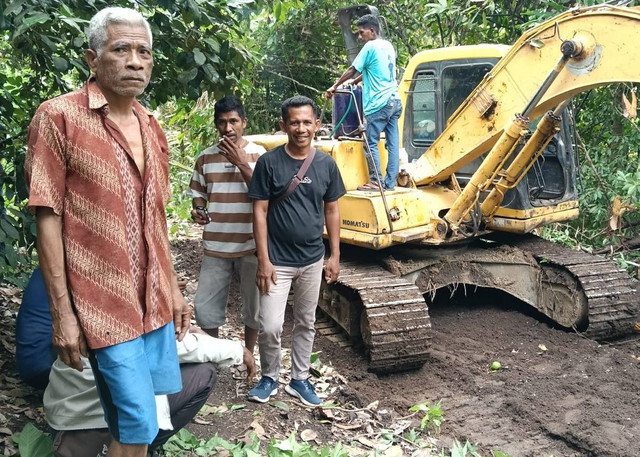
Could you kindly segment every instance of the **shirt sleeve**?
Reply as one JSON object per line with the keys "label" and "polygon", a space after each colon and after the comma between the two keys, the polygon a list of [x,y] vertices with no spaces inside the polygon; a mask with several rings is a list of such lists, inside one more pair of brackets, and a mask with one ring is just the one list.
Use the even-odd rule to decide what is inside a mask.
{"label": "shirt sleeve", "polygon": [[205,180],[204,171],[204,154],[201,154],[196,161],[194,168],[193,174],[190,183],[189,188],[186,193],[188,197],[195,198],[201,198],[206,201],[208,200],[207,191],[207,185]]}
{"label": "shirt sleeve", "polygon": [[249,187],[248,196],[255,200],[268,200],[271,198],[270,177],[265,162],[265,157],[263,154],[257,161]]}
{"label": "shirt sleeve", "polygon": [[29,188],[28,208],[34,211],[36,207],[49,207],[58,215],[62,215],[64,208],[64,199],[66,184],[67,165],[65,152],[66,142],[64,135],[64,120],[61,113],[51,113],[47,104],[42,104],[35,114],[29,126],[28,133],[28,146],[25,164],[26,181]]}
{"label": "shirt sleeve", "polygon": [[323,199],[326,202],[332,202],[337,200],[346,193],[346,190],[339,170],[335,162],[336,161],[331,160],[329,164],[329,172],[330,180],[329,185]]}
{"label": "shirt sleeve", "polygon": [[360,51],[354,60],[351,66],[355,68],[359,73],[362,73],[369,63],[370,58],[371,46],[369,42],[367,42]]}
{"label": "shirt sleeve", "polygon": [[240,342],[214,338],[208,335],[201,334],[187,333],[181,342],[177,342],[178,359],[180,363],[197,363],[210,362],[222,367],[239,364],[243,362],[243,347]]}

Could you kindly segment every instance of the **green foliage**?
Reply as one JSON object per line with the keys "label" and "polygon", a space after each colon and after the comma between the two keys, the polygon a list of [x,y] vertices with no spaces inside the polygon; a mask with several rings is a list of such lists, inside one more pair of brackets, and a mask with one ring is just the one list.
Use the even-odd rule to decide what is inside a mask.
{"label": "green foliage", "polygon": [[[84,51],[87,46],[83,30],[91,16],[106,6],[132,6],[129,0],[95,0],[88,2],[76,0],[49,0],[37,2],[25,2],[21,0],[6,0],[0,9],[0,147],[3,152],[0,164],[0,280],[23,286],[32,266],[35,240],[34,218],[24,208],[28,194],[24,180],[27,125],[41,101],[78,88],[89,75],[84,59]],[[176,0],[140,0],[135,3],[150,23],[154,36],[154,74],[142,101],[154,108],[173,99],[178,110],[191,111],[194,102],[205,90],[217,97],[247,88],[248,82],[243,76],[245,72],[251,74],[254,56],[245,37],[251,14],[259,5],[253,0],[230,1]],[[174,193],[177,197],[173,204],[177,216],[182,217],[188,206],[183,195],[185,172],[179,169],[171,175],[181,184],[174,184]],[[191,154],[188,167],[192,166],[193,151],[187,150]]]}
{"label": "green foliage", "polygon": [[435,433],[439,433],[441,425],[444,420],[444,412],[441,408],[441,401],[430,407],[428,401],[410,407],[408,411],[415,412],[423,412],[424,414],[421,420],[420,429],[423,430],[433,428]]}
{"label": "green foliage", "polygon": [[162,448],[166,457],[181,457],[185,455],[208,456],[215,455],[226,451],[227,455],[231,455],[237,457],[256,457],[260,455],[258,452],[260,443],[256,435],[252,434],[253,442],[248,444],[243,442],[234,444],[221,438],[217,434],[213,437],[208,439],[198,439],[191,433],[185,429],[181,429],[167,441]]}
{"label": "green foliage", "polygon": [[465,457],[469,456],[474,457],[482,457],[478,452],[476,448],[468,441],[463,445],[455,438],[450,451],[450,454],[445,454],[444,449],[441,453],[442,456],[451,457]]}
{"label": "green foliage", "polygon": [[311,444],[304,442],[298,443],[293,432],[288,439],[284,440],[271,439],[268,446],[266,453],[260,452],[260,440],[255,433],[250,434],[250,442],[231,443],[217,436],[209,439],[199,439],[183,428],[168,440],[162,449],[166,457],[182,457],[189,451],[190,455],[205,456],[221,454],[231,455],[235,457],[257,457],[261,455],[266,455],[270,457],[348,457],[348,452],[338,443],[332,448],[325,446],[319,449]]}
{"label": "green foliage", "polygon": [[346,55],[339,28],[333,24],[337,9],[349,3],[343,1],[321,0],[299,1],[301,0],[275,1],[272,9],[266,9],[254,19],[252,32],[253,40],[260,45],[261,58],[256,70],[249,78],[251,88],[245,95],[245,106],[249,120],[248,131],[254,133],[278,130],[278,121],[280,117],[280,106],[283,100],[296,94],[307,95],[322,105],[324,91],[346,67]]}
{"label": "green foliage", "polygon": [[492,452],[492,456],[495,457],[511,457],[511,456],[507,454],[500,451],[494,450],[490,452]]}
{"label": "green foliage", "polygon": [[295,433],[292,433],[287,440],[278,441],[274,439],[270,440],[267,456],[272,457],[344,457],[348,457],[349,453],[342,446],[339,442],[332,448],[325,446],[319,449],[307,442],[298,443],[295,437]]}
{"label": "green foliage", "polygon": [[32,423],[27,423],[24,427],[19,435],[11,437],[18,446],[21,457],[53,457],[53,447],[51,438],[39,430]]}
{"label": "green foliage", "polygon": [[[580,134],[576,143],[581,165],[580,170],[581,183],[580,196],[580,217],[569,225],[560,228],[566,238],[572,238],[570,244],[590,247],[596,249],[611,245],[617,245],[624,239],[638,236],[638,226],[640,226],[640,213],[637,202],[640,201],[640,164],[637,147],[640,141],[640,124],[637,119],[628,119],[623,116],[620,102],[623,93],[628,95],[637,89],[632,85],[621,84],[601,88],[582,95],[575,103],[576,128]],[[629,211],[622,216],[622,228],[613,232],[608,225],[613,211],[612,203],[616,196],[636,210]],[[634,259],[638,260],[640,256],[637,250],[620,254],[619,259],[622,264]]]}

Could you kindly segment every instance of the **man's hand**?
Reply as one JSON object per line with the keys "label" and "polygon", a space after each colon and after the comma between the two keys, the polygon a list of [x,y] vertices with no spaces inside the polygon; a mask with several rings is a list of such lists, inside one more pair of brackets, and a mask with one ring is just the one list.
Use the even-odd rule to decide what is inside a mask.
{"label": "man's hand", "polygon": [[206,225],[209,221],[205,215],[200,211],[195,209],[192,209],[191,214],[191,216],[194,222],[200,225]]}
{"label": "man's hand", "polygon": [[53,321],[53,334],[52,341],[56,352],[63,363],[76,370],[82,372],[83,368],[80,356],[88,357],[88,351],[85,338],[80,326],[78,318],[75,314],[67,314]]}
{"label": "man's hand", "polygon": [[191,323],[192,308],[187,303],[179,289],[178,290],[176,285],[176,290],[174,290],[173,305],[173,316],[176,338],[176,339],[181,342],[190,327]]}
{"label": "man's hand", "polygon": [[247,369],[247,381],[250,382],[255,377],[257,373],[257,369],[254,357],[252,353],[245,347],[243,347],[244,352],[243,355],[243,362]]}
{"label": "man's hand", "polygon": [[336,282],[338,278],[340,270],[339,258],[332,256],[327,260],[325,267],[324,275],[325,277],[325,281],[329,284]]}
{"label": "man's hand", "polygon": [[258,260],[258,267],[256,277],[256,283],[261,294],[264,295],[268,295],[270,291],[271,283],[277,284],[277,276],[274,265],[268,260],[266,261],[262,261]]}
{"label": "man's hand", "polygon": [[325,95],[327,99],[331,99],[337,89],[337,87],[334,83],[334,85],[327,89],[325,93]]}
{"label": "man's hand", "polygon": [[247,158],[246,151],[226,136],[223,136],[221,140],[218,144],[218,148],[220,152],[229,162],[238,167],[240,167],[247,164]]}

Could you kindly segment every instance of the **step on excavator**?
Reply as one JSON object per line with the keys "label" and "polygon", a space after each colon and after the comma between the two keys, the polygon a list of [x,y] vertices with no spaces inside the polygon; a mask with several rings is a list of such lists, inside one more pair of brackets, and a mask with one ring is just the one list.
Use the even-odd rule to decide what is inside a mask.
{"label": "step on excavator", "polygon": [[[333,129],[335,134],[317,138],[315,148],[334,157],[348,192],[340,200],[342,269],[338,283],[323,286],[318,306],[364,347],[372,372],[389,373],[420,367],[428,358],[431,325],[427,303],[438,290],[480,287],[503,291],[534,308],[558,324],[600,341],[630,333],[639,319],[640,299],[639,283],[609,259],[569,249],[537,237],[533,231],[548,224],[572,220],[578,216],[577,159],[572,140],[573,127],[567,105],[573,96],[603,85],[626,82],[640,83],[640,68],[628,62],[640,62],[640,51],[631,38],[640,27],[640,8],[605,5],[573,8],[529,30],[513,46],[493,45],[462,46],[422,51],[411,58],[398,85],[404,111],[399,121],[401,149],[407,153],[395,191],[356,190],[369,179],[362,128]],[[341,9],[338,15],[347,44],[350,61],[358,54],[352,29],[353,18],[378,11],[366,5]],[[355,110],[359,121],[358,99],[355,88],[341,88],[333,100]],[[253,135],[249,139],[269,149],[287,141],[282,135]],[[383,140],[379,146],[382,168],[387,166]]]}

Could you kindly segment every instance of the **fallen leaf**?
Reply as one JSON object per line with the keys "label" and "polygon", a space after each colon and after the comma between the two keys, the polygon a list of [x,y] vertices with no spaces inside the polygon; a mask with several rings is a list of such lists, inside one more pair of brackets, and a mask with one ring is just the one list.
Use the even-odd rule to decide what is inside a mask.
{"label": "fallen leaf", "polygon": [[265,431],[261,424],[256,421],[253,421],[250,425],[250,429],[251,429],[260,437],[266,436],[265,435]]}
{"label": "fallen leaf", "polygon": [[609,223],[610,228],[614,231],[618,230],[622,227],[623,223],[622,218],[625,213],[635,210],[635,206],[623,201],[617,194],[612,201],[611,212]]}
{"label": "fallen leaf", "polygon": [[194,423],[202,425],[210,425],[214,423],[211,421],[206,420],[196,416],[193,420]]}
{"label": "fallen leaf", "polygon": [[334,420],[335,418],[332,409],[324,408],[319,408],[318,411],[320,416],[325,418],[329,420]]}
{"label": "fallen leaf", "polygon": [[637,118],[637,98],[635,92],[631,92],[631,96],[632,98],[631,103],[623,92],[622,97],[622,106],[623,116],[628,119],[632,120]]}
{"label": "fallen leaf", "polygon": [[345,424],[333,423],[334,426],[343,430],[354,430],[362,427],[362,424]]}
{"label": "fallen leaf", "polygon": [[405,454],[404,453],[403,449],[399,446],[392,446],[383,453],[382,455],[386,457],[401,457]]}
{"label": "fallen leaf", "polygon": [[286,403],[282,401],[275,401],[269,403],[270,405],[279,409],[283,411],[288,413],[290,410],[290,406]]}
{"label": "fallen leaf", "polygon": [[316,432],[310,429],[306,429],[302,431],[300,435],[301,439],[307,442],[311,441],[316,440],[317,436]]}
{"label": "fallen leaf", "polygon": [[3,427],[4,428],[0,428],[0,434],[5,435],[12,435],[13,433],[9,428]]}
{"label": "fallen leaf", "polygon": [[379,400],[377,400],[367,405],[365,409],[371,410],[376,411],[379,405]]}
{"label": "fallen leaf", "polygon": [[357,439],[360,443],[364,445],[373,449],[376,447],[375,443],[367,438],[363,436],[359,436]]}
{"label": "fallen leaf", "polygon": [[547,347],[543,344],[539,344],[538,348],[542,351],[547,351]]}

